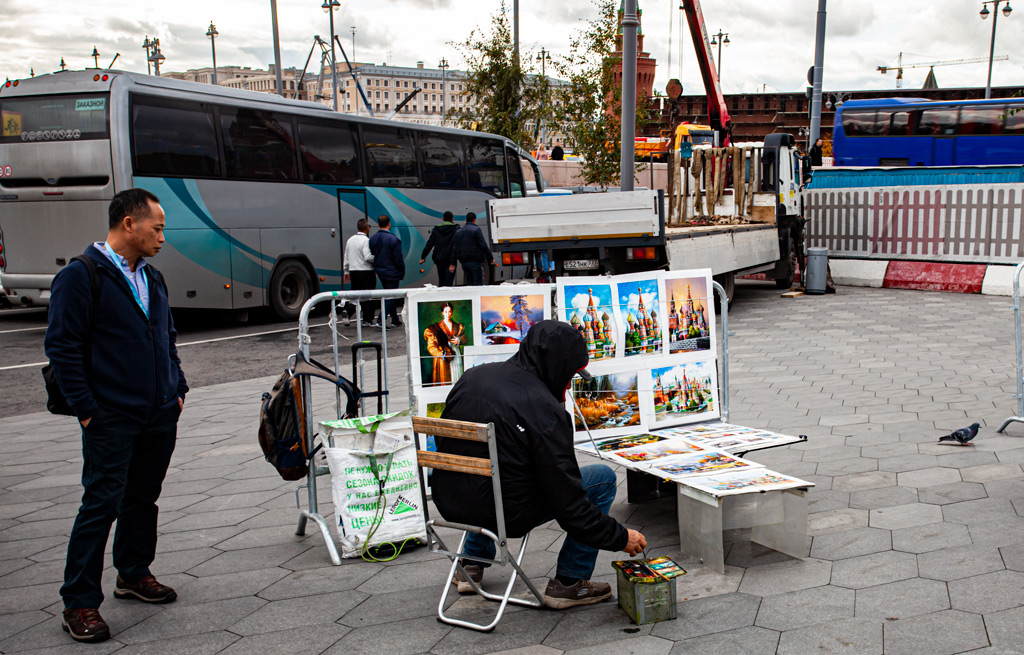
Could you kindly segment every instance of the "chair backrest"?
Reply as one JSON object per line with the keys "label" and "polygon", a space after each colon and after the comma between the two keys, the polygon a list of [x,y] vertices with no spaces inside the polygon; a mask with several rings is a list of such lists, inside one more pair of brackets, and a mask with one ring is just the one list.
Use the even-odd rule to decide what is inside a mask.
{"label": "chair backrest", "polygon": [[505,529],[496,440],[493,423],[484,424],[444,419],[413,416],[412,421],[413,433],[487,443],[489,458],[462,456],[423,450],[417,450],[418,466],[426,516],[429,522],[429,512],[426,501],[426,486],[422,478],[423,468],[431,468],[491,478],[495,510],[497,533],[501,543],[505,543]]}

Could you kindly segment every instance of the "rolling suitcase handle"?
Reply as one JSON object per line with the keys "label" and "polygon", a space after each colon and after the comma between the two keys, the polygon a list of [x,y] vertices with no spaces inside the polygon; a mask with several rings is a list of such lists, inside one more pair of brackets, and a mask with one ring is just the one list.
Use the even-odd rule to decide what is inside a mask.
{"label": "rolling suitcase handle", "polygon": [[361,391],[358,395],[358,399],[376,397],[378,402],[377,414],[383,414],[383,397],[390,392],[382,388],[383,383],[382,372],[382,345],[377,342],[363,341],[352,344],[351,348],[352,354],[352,379],[356,380],[358,375],[357,371],[358,361],[357,356],[360,351],[368,348],[375,351],[376,360],[377,382],[376,391],[372,392],[365,392]]}

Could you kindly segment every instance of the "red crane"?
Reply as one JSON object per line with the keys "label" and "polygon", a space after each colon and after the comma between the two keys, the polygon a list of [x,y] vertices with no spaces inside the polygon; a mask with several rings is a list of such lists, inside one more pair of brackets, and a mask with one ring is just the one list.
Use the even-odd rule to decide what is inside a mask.
{"label": "red crane", "polygon": [[699,0],[681,0],[681,7],[685,13],[693,44],[696,52],[697,60],[707,95],[709,125],[715,130],[718,137],[718,145],[725,146],[730,144],[732,124],[718,77],[714,62],[709,39]]}

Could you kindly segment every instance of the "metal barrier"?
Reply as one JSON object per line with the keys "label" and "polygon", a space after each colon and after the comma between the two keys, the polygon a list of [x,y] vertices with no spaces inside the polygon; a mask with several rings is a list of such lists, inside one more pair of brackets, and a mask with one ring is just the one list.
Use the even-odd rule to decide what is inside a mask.
{"label": "metal barrier", "polygon": [[1017,415],[1006,419],[996,431],[1002,433],[1011,422],[1024,422],[1024,352],[1022,352],[1021,298],[1020,291],[1020,282],[1021,274],[1024,269],[1024,261],[1016,266],[1013,284],[1013,305],[1015,328],[1016,370],[1016,379],[1017,393],[1013,396],[1018,402],[1018,410]]}
{"label": "metal barrier", "polygon": [[722,356],[721,361],[721,379],[719,385],[719,394],[721,406],[721,418],[723,422],[729,422],[729,357],[728,340],[731,335],[728,328],[728,296],[723,286],[716,281],[712,281],[714,291],[718,295],[720,303]]}
{"label": "metal barrier", "polygon": [[[308,359],[310,355],[309,313],[318,304],[331,301],[330,318],[328,324],[331,329],[334,373],[340,375],[340,359],[338,345],[338,313],[347,301],[380,300],[380,312],[382,340],[381,371],[382,384],[379,390],[382,394],[384,412],[390,411],[389,381],[387,365],[387,352],[385,299],[405,299],[408,290],[368,290],[364,291],[341,291],[318,293],[305,303],[300,313],[298,341],[301,353]],[[341,560],[326,520],[319,512],[316,482],[317,477],[330,474],[327,466],[317,466],[314,459],[311,463],[305,484],[296,488],[296,505],[301,510],[295,535],[304,536],[307,520],[311,519],[320,527],[333,565],[341,565]],[[302,377],[304,429],[307,437],[307,452],[313,452],[315,447],[312,391],[310,377]],[[355,301],[356,341],[362,343],[363,333],[361,303]],[[352,381],[363,390],[363,354],[361,350],[357,355],[357,379]],[[336,418],[342,418],[341,390],[336,388]],[[302,510],[298,493],[304,486],[307,491],[307,507]],[[412,402],[411,375],[409,375],[409,398]],[[333,447],[333,440],[329,438],[329,443]]]}

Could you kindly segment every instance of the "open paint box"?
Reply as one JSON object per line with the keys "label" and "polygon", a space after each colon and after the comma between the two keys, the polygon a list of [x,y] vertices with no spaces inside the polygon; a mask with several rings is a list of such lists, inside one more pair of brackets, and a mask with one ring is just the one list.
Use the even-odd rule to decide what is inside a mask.
{"label": "open paint box", "polygon": [[617,592],[619,604],[635,624],[640,625],[668,620],[673,620],[677,617],[676,598],[676,577],[686,574],[685,570],[668,557],[659,557],[648,560],[642,559],[615,561],[611,563],[617,574]]}

